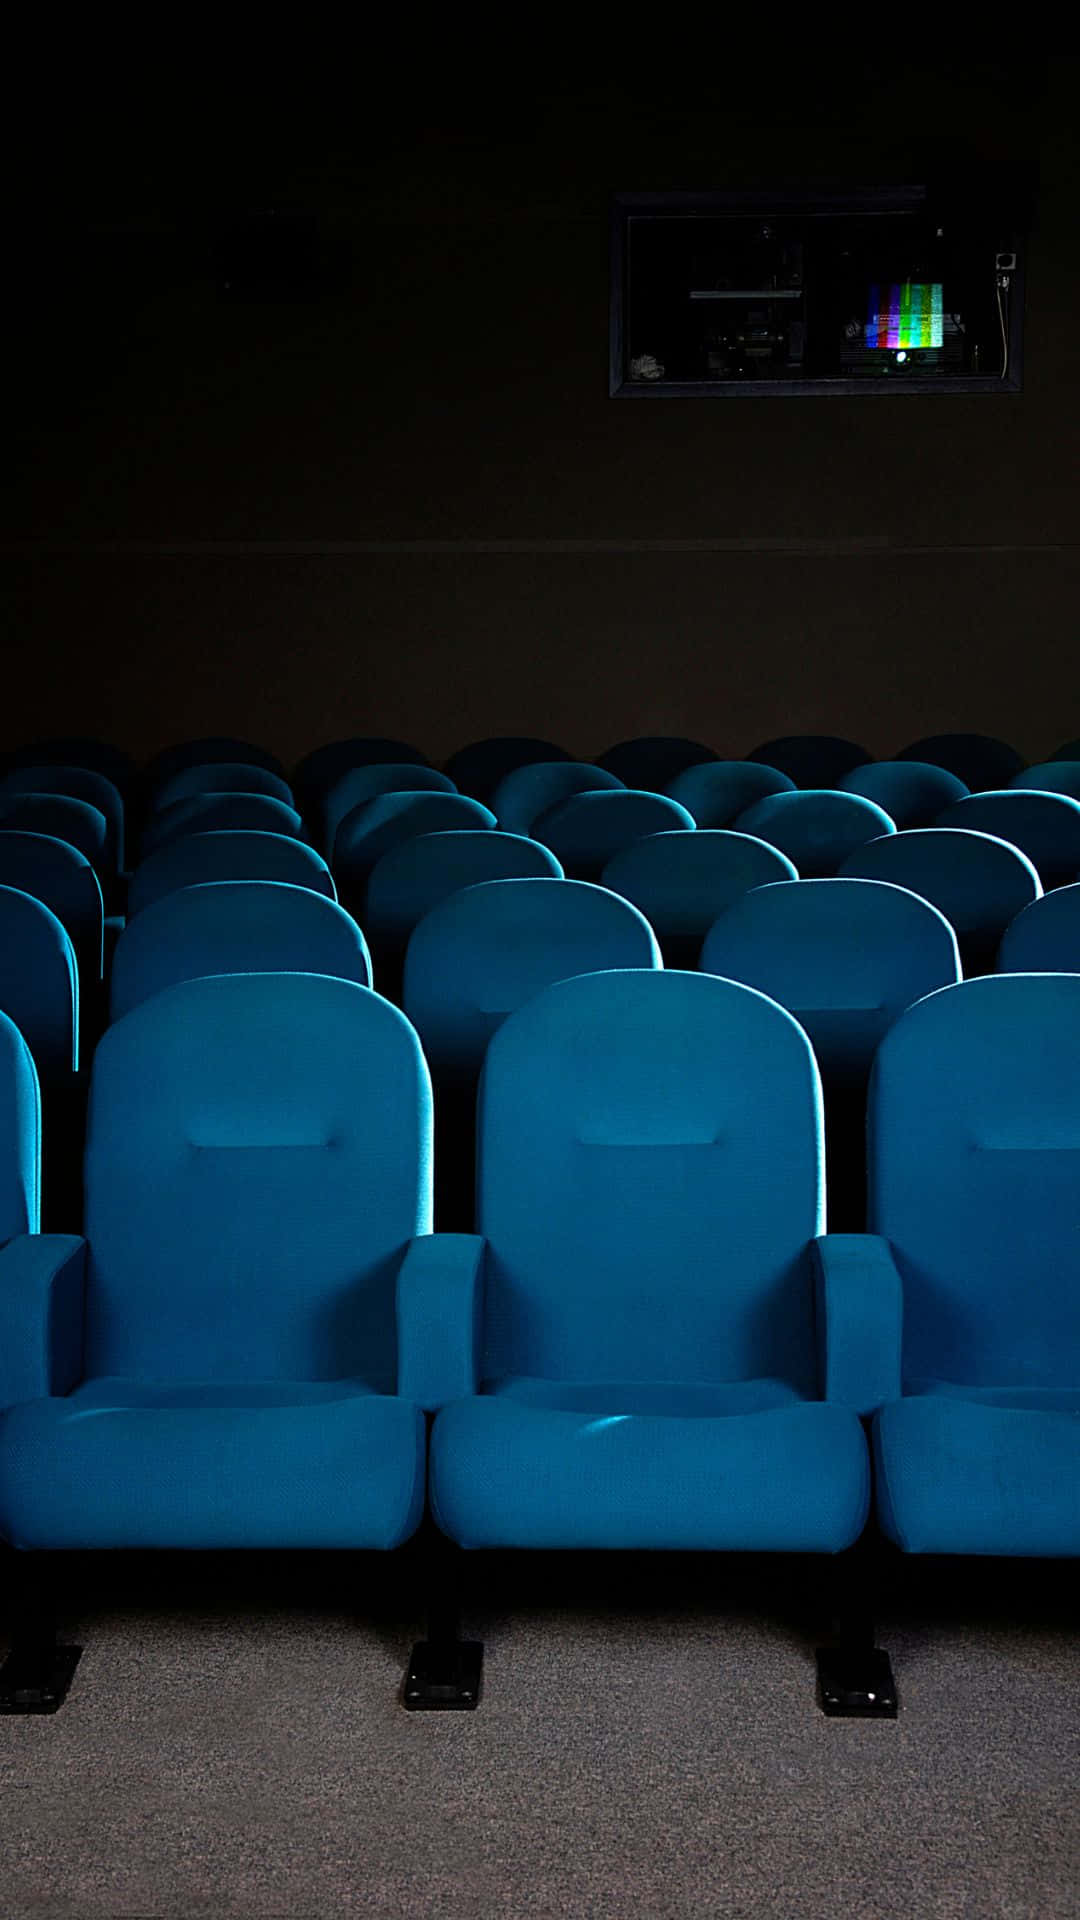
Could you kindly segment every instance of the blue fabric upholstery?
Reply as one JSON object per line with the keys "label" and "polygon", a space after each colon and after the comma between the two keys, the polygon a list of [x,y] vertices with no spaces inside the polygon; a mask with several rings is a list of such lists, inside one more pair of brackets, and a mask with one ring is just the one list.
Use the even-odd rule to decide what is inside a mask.
{"label": "blue fabric upholstery", "polygon": [[997,961],[998,971],[1009,973],[1054,971],[1080,973],[1080,883],[1056,889],[1031,903],[1011,922],[1002,939]]}
{"label": "blue fabric upholstery", "polygon": [[38,1075],[43,1085],[68,1086],[79,1065],[79,986],[77,961],[73,945],[60,921],[42,902],[22,890],[0,885],[0,1007],[15,1023],[31,1051]]}
{"label": "blue fabric upholstery", "polygon": [[[424,1443],[421,1410],[394,1395],[396,1375],[395,1287],[412,1236],[430,1232],[430,1087],[416,1035],[390,1004],[358,985],[313,974],[203,978],[165,991],[108,1029],[94,1059],[86,1159],[87,1241],[80,1379],[48,1382],[0,1416],[0,1534],[21,1547],[391,1547],[414,1531],[422,1509]],[[2,1363],[33,1370],[42,1339],[31,1325]]]}
{"label": "blue fabric upholstery", "polygon": [[903,1288],[903,1397],[886,1406],[876,1420],[881,1518],[888,1534],[908,1551],[1001,1554],[1080,1554],[1080,1290],[1076,1285],[1076,1197],[1080,1180],[1080,975],[1030,974],[983,977],[931,996],[900,1018],[878,1051],[871,1083],[869,1140],[871,1227],[889,1241]]}
{"label": "blue fabric upholstery", "polygon": [[339,886],[347,887],[354,897],[361,892],[374,865],[389,849],[417,835],[445,831],[482,831],[496,828],[495,814],[476,800],[456,792],[401,790],[378,795],[354,807],[340,823],[335,837],[333,867]]}
{"label": "blue fabric upholstery", "polygon": [[420,751],[404,742],[384,737],[350,737],[328,743],[307,754],[294,768],[292,784],[303,808],[318,811],[319,801],[346,769],[365,765],[409,763],[418,766],[428,766],[427,758]]}
{"label": "blue fabric upholstery", "polygon": [[157,784],[152,797],[152,808],[156,812],[176,801],[209,792],[261,793],[277,799],[291,807],[294,803],[292,791],[285,779],[268,768],[244,762],[211,761],[181,768],[168,775]]}
{"label": "blue fabric upholstery", "polygon": [[223,764],[244,764],[263,767],[285,779],[285,769],[277,757],[263,748],[241,739],[225,736],[215,736],[180,742],[160,750],[148,760],[145,770],[146,784],[151,790],[172,774],[190,766],[199,766],[219,762]]}
{"label": "blue fabric upholstery", "polygon": [[104,951],[104,911],[101,885],[87,857],[68,843],[48,835],[0,827],[0,885],[14,887],[42,901],[65,927],[75,951],[83,985],[102,978]]}
{"label": "blue fabric upholstery", "polygon": [[1031,901],[1043,893],[1039,877],[1030,860],[1011,844],[989,834],[952,827],[908,830],[869,842],[849,855],[840,868],[841,877],[875,879],[906,887],[939,908],[956,932],[966,973],[990,965],[1005,927]]}
{"label": "blue fabric upholstery", "polygon": [[318,815],[323,844],[328,854],[332,852],[338,828],[349,813],[364,802],[385,793],[434,791],[453,793],[457,790],[449,776],[433,768],[403,762],[361,766],[344,770],[329,788],[324,797]]}
{"label": "blue fabric upholstery", "polygon": [[1074,799],[1080,799],[1080,758],[1074,759],[1059,758],[1048,762],[1038,763],[1015,775],[1008,784],[1009,790],[1019,789],[1062,793]]}
{"label": "blue fabric upholstery", "polygon": [[464,746],[449,757],[445,769],[459,791],[486,803],[506,774],[516,768],[533,762],[567,760],[571,757],[563,748],[548,740],[530,736],[493,736]]}
{"label": "blue fabric upholstery", "polygon": [[862,795],[883,808],[899,830],[931,826],[944,807],[968,794],[968,786],[945,768],[909,759],[869,763],[854,770],[838,783],[841,789]]}
{"label": "blue fabric upholstery", "polygon": [[663,794],[641,790],[585,791],[557,804],[539,817],[534,826],[534,837],[551,849],[569,877],[595,882],[616,853],[649,834],[679,830],[696,831],[694,820],[687,810]]}
{"label": "blue fabric upholstery", "polygon": [[140,861],[173,839],[200,832],[250,830],[303,837],[301,817],[295,809],[268,795],[252,793],[218,793],[206,791],[171,803],[153,815],[145,827],[140,844]]}
{"label": "blue fabric upholstery", "polygon": [[899,1395],[902,1379],[903,1298],[901,1281],[887,1241],[870,1234],[827,1234],[813,1243],[817,1260],[817,1309],[824,1398],[866,1415]]}
{"label": "blue fabric upholstery", "polygon": [[70,1392],[82,1377],[85,1322],[86,1242],[78,1236],[40,1233],[30,1229],[0,1248],[0,1410],[31,1400]]}
{"label": "blue fabric upholstery", "polygon": [[1080,875],[1080,802],[1064,794],[1010,789],[974,794],[947,807],[938,817],[939,828],[957,827],[994,834],[1019,848],[1037,869],[1044,889],[1073,881]]}
{"label": "blue fabric upholstery", "polygon": [[555,981],[606,968],[658,968],[661,963],[656,940],[646,920],[634,906],[596,885],[568,880],[510,879],[477,884],[454,894],[429,912],[413,931],[405,956],[404,1007],[420,1035],[432,1068],[472,1077],[479,1070],[489,1041],[508,1014]]}
{"label": "blue fabric upholstery", "polygon": [[612,773],[594,764],[568,760],[533,762],[513,769],[502,778],[490,796],[490,804],[502,831],[529,835],[537,819],[552,806],[578,792],[619,789],[625,784]]}
{"label": "blue fabric upholstery", "polygon": [[419,835],[388,850],[372,869],[367,886],[364,922],[370,940],[402,949],[412,931],[426,913],[451,894],[471,885],[506,878],[562,878],[562,868],[547,848],[523,835],[487,829],[439,832]]}
{"label": "blue fabric upholstery", "polygon": [[789,1009],[809,1036],[823,1074],[830,1080],[857,1083],[865,1078],[878,1042],[903,1009],[926,994],[958,980],[960,971],[956,937],[944,916],[928,902],[902,888],[877,881],[826,879],[770,884],[745,893],[721,914],[704,939],[701,970],[755,987]]}
{"label": "blue fabric upholstery", "polygon": [[761,838],[787,855],[803,878],[832,877],[853,849],[875,838],[895,832],[895,825],[883,808],[860,796],[839,791],[806,789],[767,796],[736,817],[736,830]]}
{"label": "blue fabric upholstery", "polygon": [[849,772],[873,757],[862,746],[840,737],[807,734],[782,737],[765,742],[746,755],[748,761],[762,763],[787,774],[797,787],[807,789],[831,789]]}
{"label": "blue fabric upholstery", "polygon": [[57,794],[85,801],[100,811],[106,822],[104,865],[108,872],[118,872],[123,868],[125,855],[125,819],[124,802],[121,792],[105,775],[93,769],[53,764],[24,767],[11,771],[0,780],[0,795],[23,793]]}
{"label": "blue fabric upholstery", "polygon": [[716,758],[713,750],[697,741],[675,736],[644,736],[621,742],[597,756],[597,764],[617,776],[623,786],[640,791],[662,791],[677,774],[688,768]]}
{"label": "blue fabric upholstery", "polygon": [[52,837],[70,844],[87,859],[99,876],[108,873],[108,824],[100,809],[90,803],[71,796],[32,793],[10,795],[0,799],[0,827]]}
{"label": "blue fabric upholstery", "polygon": [[949,733],[922,738],[899,750],[894,758],[938,765],[953,773],[973,792],[1005,786],[1024,765],[1022,757],[1009,743],[978,733]]}
{"label": "blue fabric upholstery", "polygon": [[602,884],[639,907],[658,936],[667,966],[696,966],[705,934],[719,914],[749,889],[774,881],[797,880],[797,871],[789,859],[770,845],[749,835],[721,829],[699,829],[692,834],[682,831],[657,833],[640,840],[615,855],[602,870]]}
{"label": "blue fabric upholstery", "polygon": [[[0,1011],[0,1247],[18,1235],[37,1235],[40,1224],[41,1110],[38,1078],[29,1048],[13,1019]],[[4,1338],[0,1334],[0,1368],[4,1363]]]}
{"label": "blue fabric upholstery", "polygon": [[220,881],[278,881],[308,888],[335,901],[336,889],[328,865],[314,848],[291,835],[255,830],[220,830],[183,835],[168,842],[140,863],[130,878],[127,905],[129,918],[177,889]]}
{"label": "blue fabric upholstery", "polygon": [[138,777],[135,763],[129,754],[113,745],[83,736],[68,736],[43,740],[0,754],[0,766],[7,768],[22,766],[59,765],[89,768],[105,775],[123,795],[128,796],[136,785]]}
{"label": "blue fabric upholstery", "polygon": [[479,1235],[442,1233],[413,1239],[400,1268],[397,1287],[398,1391],[418,1406],[432,1411],[448,1402],[478,1392],[483,1330],[483,1275],[485,1243]]}
{"label": "blue fabric upholstery", "polygon": [[564,981],[538,995],[505,1023],[488,1048],[481,1093],[479,1197],[484,1259],[480,1393],[450,1402],[437,1414],[432,1435],[431,1498],[439,1525],[463,1546],[709,1548],[840,1551],[862,1531],[868,1504],[868,1459],[858,1416],[848,1407],[821,1402],[809,1242],[821,1228],[821,1091],[807,1039],[780,1007],[747,989],[693,974],[614,971]]}
{"label": "blue fabric upholstery", "polygon": [[109,1015],[114,1021],[157,993],[180,982],[217,974],[290,973],[323,974],[371,987],[371,964],[364,937],[353,919],[338,904],[309,889],[275,881],[224,881],[183,888],[165,895],[132,919],[120,936],[113,960]]}
{"label": "blue fabric upholstery", "polygon": [[712,760],[686,768],[666,784],[664,791],[688,810],[700,829],[728,828],[738,815],[759,799],[771,793],[793,790],[795,784],[788,775],[765,765],[747,761]]}

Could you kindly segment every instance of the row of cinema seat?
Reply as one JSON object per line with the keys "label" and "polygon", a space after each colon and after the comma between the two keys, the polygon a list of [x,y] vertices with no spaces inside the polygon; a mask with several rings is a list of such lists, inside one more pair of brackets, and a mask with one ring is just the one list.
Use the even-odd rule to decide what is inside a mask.
{"label": "row of cinema seat", "polygon": [[800,1555],[834,1569],[837,1630],[818,1658],[827,1713],[895,1714],[888,1655],[875,1647],[869,1578],[887,1586],[892,1554],[1059,1557],[1080,1553],[1080,1301],[1074,1269],[1080,1126],[1080,976],[1009,974],[950,985],[905,1010],[877,1049],[869,1105],[870,1213],[865,1234],[825,1234],[820,1081],[806,1033],[767,995],[709,974],[639,968],[589,973],[548,986],[504,1020],[488,1049],[481,1093],[476,1233],[431,1233],[431,1097],[420,1040],[402,1013],[358,983],[295,972],[201,978],[159,991],[109,1027],[94,1058],[87,1144],[85,1237],[37,1232],[37,1090],[32,1058],[12,1022],[0,1016],[0,1520],[14,1627],[0,1688],[4,1712],[52,1712],[65,1697],[80,1651],[55,1641],[54,1601],[86,1550],[258,1548],[391,1551],[424,1534],[429,1633],[411,1657],[403,1698],[410,1707],[474,1707],[480,1694],[480,1646],[461,1640],[453,1601],[462,1550],[604,1549]]}

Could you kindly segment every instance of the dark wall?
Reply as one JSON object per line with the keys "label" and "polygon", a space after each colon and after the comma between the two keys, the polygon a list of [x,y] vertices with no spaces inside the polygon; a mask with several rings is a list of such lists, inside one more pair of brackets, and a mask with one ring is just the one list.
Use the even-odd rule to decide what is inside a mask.
{"label": "dark wall", "polygon": [[[586,755],[633,731],[688,731],[736,754],[775,730],[848,731],[882,754],[919,732],[957,724],[1003,733],[1034,758],[1080,726],[1076,658],[1077,323],[1075,61],[1005,63],[770,68],[768,77],[625,84],[544,76],[512,89],[429,69],[388,90],[300,86],[192,110],[154,95],[65,114],[62,132],[39,133],[9,225],[18,272],[7,361],[20,375],[13,437],[17,469],[2,528],[13,668],[0,731],[5,742],[48,730],[96,730],[143,754],[184,733],[237,730],[292,758],[324,738],[355,730],[401,733],[437,756],[484,731],[545,731]],[[608,206],[611,189],[721,187],[799,179],[890,183],[959,171],[1020,179],[1032,189],[1024,390],[1018,396],[611,401],[607,396]],[[246,284],[234,216],[270,206],[314,222]]]}

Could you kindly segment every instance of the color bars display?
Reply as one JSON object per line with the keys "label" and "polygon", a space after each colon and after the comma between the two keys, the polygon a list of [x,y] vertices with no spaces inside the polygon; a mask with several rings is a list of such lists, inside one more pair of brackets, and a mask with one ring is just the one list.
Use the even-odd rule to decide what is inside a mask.
{"label": "color bars display", "polygon": [[871,285],[869,293],[869,311],[865,329],[865,344],[872,348],[914,349],[939,347],[943,344],[942,283],[900,283]]}

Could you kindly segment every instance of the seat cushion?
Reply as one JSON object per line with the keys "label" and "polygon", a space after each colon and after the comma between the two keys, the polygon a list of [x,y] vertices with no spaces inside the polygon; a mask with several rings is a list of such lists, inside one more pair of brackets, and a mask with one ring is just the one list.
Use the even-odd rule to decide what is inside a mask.
{"label": "seat cushion", "polygon": [[953,1389],[891,1402],[874,1419],[878,1511],[883,1529],[905,1552],[1055,1557],[1080,1555],[1080,1396],[1055,1395],[1051,1405],[1027,1405],[1020,1390],[1010,1405],[957,1397]]}
{"label": "seat cushion", "polygon": [[0,1414],[0,1532],[15,1546],[26,1548],[393,1548],[409,1537],[420,1523],[424,1490],[424,1422],[414,1405],[352,1382],[237,1384],[163,1383],[97,1378],[67,1397],[32,1401]]}
{"label": "seat cushion", "polygon": [[526,1404],[512,1392],[482,1395],[453,1403],[439,1413],[433,1427],[430,1476],[432,1510],[442,1530],[464,1547],[656,1549],[835,1552],[848,1547],[864,1528],[869,1498],[869,1458],[859,1419],[847,1408],[807,1402],[756,1412],[704,1413],[700,1404],[688,1413],[615,1410],[616,1396],[599,1386],[594,1408]]}

